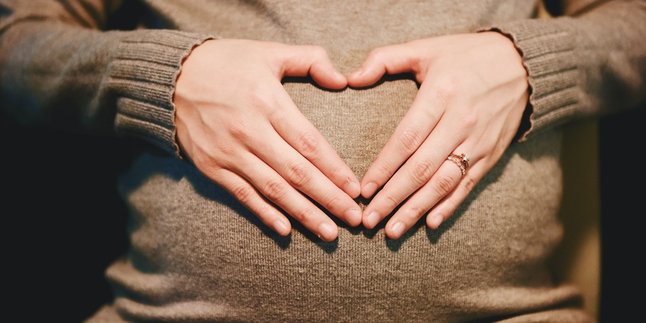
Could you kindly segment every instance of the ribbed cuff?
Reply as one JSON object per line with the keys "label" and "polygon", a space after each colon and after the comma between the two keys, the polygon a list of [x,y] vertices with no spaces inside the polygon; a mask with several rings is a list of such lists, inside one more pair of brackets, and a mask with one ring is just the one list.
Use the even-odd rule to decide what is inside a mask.
{"label": "ribbed cuff", "polygon": [[581,78],[576,59],[574,42],[564,23],[561,19],[526,19],[502,24],[487,28],[480,31],[496,31],[510,38],[521,55],[528,74],[529,90],[529,103],[517,137],[520,141],[524,141],[536,133],[557,123],[561,123],[573,116],[580,103],[581,90],[577,84]]}
{"label": "ribbed cuff", "polygon": [[179,146],[176,139],[175,119],[175,108],[173,102],[175,84],[183,62],[193,48],[207,40],[215,37],[185,32],[169,30],[137,30],[129,33],[121,42],[117,51],[117,55],[110,64],[107,76],[108,87],[116,96],[117,113],[115,120],[115,130],[120,135],[133,136],[154,144],[162,149],[172,153],[181,158]]}

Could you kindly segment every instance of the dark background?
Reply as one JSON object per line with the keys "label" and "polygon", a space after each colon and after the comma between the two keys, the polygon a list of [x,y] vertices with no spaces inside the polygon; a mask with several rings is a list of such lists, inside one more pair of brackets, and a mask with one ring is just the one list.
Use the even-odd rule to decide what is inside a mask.
{"label": "dark background", "polygon": [[643,155],[646,137],[644,125],[646,118],[646,108],[635,110],[601,118],[599,130],[601,212],[602,254],[601,311],[601,322],[630,322],[643,316],[643,296],[646,286],[646,277],[643,262],[646,233],[642,222],[646,215],[645,208],[646,196],[644,186],[646,182],[646,172],[643,166],[645,161],[637,158],[636,154]]}
{"label": "dark background", "polygon": [[[55,321],[80,321],[112,298],[103,274],[109,263],[124,253],[127,247],[125,208],[116,190],[116,179],[119,172],[126,169],[136,147],[121,139],[67,133],[59,131],[18,126],[0,115],[0,137],[3,143],[0,165],[5,174],[2,178],[5,193],[2,199],[3,214],[4,266],[8,271],[4,275],[9,287],[3,292],[18,304],[11,308],[16,311],[26,305],[33,319],[59,318]],[[602,228],[602,289],[600,309],[602,321],[615,321],[642,316],[641,298],[628,295],[642,295],[645,286],[644,272],[638,263],[644,253],[642,240],[644,228],[639,225],[645,214],[643,206],[645,176],[643,162],[633,155],[644,147],[645,132],[641,127],[646,117],[646,108],[602,118],[600,122],[600,173]]]}
{"label": "dark background", "polygon": [[[36,129],[16,125],[0,114],[0,136],[3,144],[0,156],[0,167],[4,172],[2,205],[4,265],[5,295],[11,299],[8,310],[29,317],[29,321],[47,321],[76,322],[88,317],[102,304],[109,302],[112,296],[103,274],[109,264],[127,250],[126,223],[126,209],[116,190],[116,179],[119,173],[127,168],[131,157],[138,148],[121,139],[72,134],[57,130]],[[638,264],[644,252],[642,219],[646,215],[641,199],[646,197],[644,162],[633,155],[644,148],[644,131],[641,127],[646,118],[646,108],[602,118],[599,124],[602,256],[602,271],[600,311],[600,321],[632,321],[636,317],[643,317],[641,295],[646,287],[643,267]],[[123,7],[108,23],[111,28],[128,29],[131,20],[141,7]],[[560,10],[548,6],[553,13]]]}

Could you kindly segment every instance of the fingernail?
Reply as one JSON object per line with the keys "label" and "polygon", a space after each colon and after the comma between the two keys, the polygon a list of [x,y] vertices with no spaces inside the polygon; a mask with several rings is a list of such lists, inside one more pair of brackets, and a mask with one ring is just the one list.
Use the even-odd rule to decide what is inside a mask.
{"label": "fingernail", "polygon": [[361,193],[361,188],[359,182],[358,182],[355,180],[350,179],[348,180],[349,184],[347,186],[348,193],[354,198],[355,197]]}
{"label": "fingernail", "polygon": [[375,192],[377,188],[377,186],[374,182],[370,182],[363,187],[362,191],[362,195],[367,198],[371,197]]}
{"label": "fingernail", "polygon": [[345,216],[350,225],[355,226],[361,223],[361,214],[362,216],[361,210],[352,208],[346,211]]}
{"label": "fingernail", "polygon": [[395,239],[399,238],[403,233],[404,229],[404,225],[402,222],[398,221],[391,227],[391,231],[393,234]]}
{"label": "fingernail", "polygon": [[284,221],[286,220],[279,219],[275,221],[274,222],[274,227],[279,233],[280,234],[285,236],[285,235],[289,234],[290,230],[289,225]]}
{"label": "fingernail", "polygon": [[319,229],[319,233],[322,238],[327,241],[331,241],[335,239],[337,234],[336,229],[331,224],[327,223],[321,223],[318,228]]}
{"label": "fingernail", "polygon": [[371,211],[367,216],[365,225],[370,228],[372,228],[375,226],[376,226],[380,219],[378,213],[375,211]]}
{"label": "fingernail", "polygon": [[430,220],[430,224],[432,228],[438,228],[441,224],[443,220],[442,216],[439,214],[436,214],[432,215]]}

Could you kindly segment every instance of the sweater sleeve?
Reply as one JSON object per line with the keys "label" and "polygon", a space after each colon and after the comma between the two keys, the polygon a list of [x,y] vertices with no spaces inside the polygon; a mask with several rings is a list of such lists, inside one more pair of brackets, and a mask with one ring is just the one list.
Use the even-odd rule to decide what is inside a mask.
{"label": "sweater sleeve", "polygon": [[173,95],[174,86],[183,60],[193,48],[211,37],[194,33],[169,30],[147,30],[143,29],[126,31],[106,30],[109,15],[122,5],[121,1],[95,0],[48,0],[12,1],[0,0],[0,106],[17,119],[29,124],[44,124],[76,131],[86,131],[94,133],[114,133],[143,139],[177,155],[180,151],[175,138]]}
{"label": "sweater sleeve", "polygon": [[575,118],[590,115],[599,115],[635,106],[646,99],[646,22],[646,1],[571,1],[563,1],[563,15],[549,19],[526,19],[495,24],[489,29],[503,33],[513,40],[522,57],[529,77],[530,95],[527,113],[519,134],[521,142],[541,131]]}

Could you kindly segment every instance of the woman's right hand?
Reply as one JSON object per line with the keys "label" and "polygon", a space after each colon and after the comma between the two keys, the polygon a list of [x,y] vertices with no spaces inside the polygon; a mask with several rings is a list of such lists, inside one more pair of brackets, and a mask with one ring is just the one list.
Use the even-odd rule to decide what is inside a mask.
{"label": "woman's right hand", "polygon": [[296,46],[261,41],[223,39],[207,41],[193,50],[184,63],[177,82],[173,100],[176,107],[176,121],[177,137],[182,150],[202,173],[227,190],[265,223],[281,235],[288,235],[291,230],[290,222],[276,207],[281,208],[326,242],[336,239],[339,229],[330,218],[304,195],[305,194],[352,227],[361,223],[361,210],[352,198],[360,194],[360,186],[356,177],[318,130],[303,116],[284,89],[280,79],[286,76],[311,76],[322,88],[341,89],[347,85],[347,79],[336,70],[324,50],[313,46]]}

